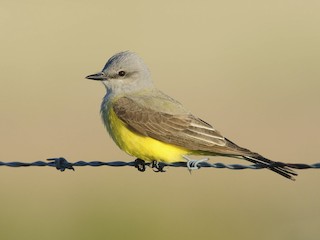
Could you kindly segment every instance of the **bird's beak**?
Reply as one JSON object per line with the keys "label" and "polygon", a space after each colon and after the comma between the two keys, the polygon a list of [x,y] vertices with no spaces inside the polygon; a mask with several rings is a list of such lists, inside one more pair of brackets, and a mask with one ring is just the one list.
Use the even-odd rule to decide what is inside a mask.
{"label": "bird's beak", "polygon": [[86,76],[86,79],[95,80],[101,81],[106,80],[107,80],[107,76],[103,73],[105,72],[100,72],[90,75]]}

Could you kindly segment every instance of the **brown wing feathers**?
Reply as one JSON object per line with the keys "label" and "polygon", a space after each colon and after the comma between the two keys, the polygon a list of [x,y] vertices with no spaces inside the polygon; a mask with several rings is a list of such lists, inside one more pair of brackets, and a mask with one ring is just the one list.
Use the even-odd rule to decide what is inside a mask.
{"label": "brown wing feathers", "polygon": [[181,114],[175,115],[162,112],[158,112],[147,107],[141,106],[137,104],[131,99],[126,97],[123,97],[114,102],[113,109],[118,117],[131,129],[142,135],[151,137],[161,141],[167,142],[196,151],[210,151],[215,146],[225,146],[225,141],[223,137],[209,125],[190,114]]}

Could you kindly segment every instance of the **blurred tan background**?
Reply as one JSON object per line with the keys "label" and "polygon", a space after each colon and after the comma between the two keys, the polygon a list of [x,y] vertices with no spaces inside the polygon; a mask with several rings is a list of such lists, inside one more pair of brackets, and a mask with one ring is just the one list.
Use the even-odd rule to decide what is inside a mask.
{"label": "blurred tan background", "polygon": [[[0,74],[0,125],[1,161],[19,161],[28,162],[62,156],[73,162],[80,160],[99,160],[104,161],[123,160],[130,161],[134,159],[119,150],[107,135],[99,116],[100,103],[105,91],[101,83],[85,80],[85,76],[101,70],[108,58],[116,52],[127,50],[135,51],[144,58],[158,87],[184,104],[195,114],[212,124],[226,136],[237,143],[278,161],[298,163],[320,163],[320,108],[320,43],[320,1],[196,1],[43,1],[1,1],[0,3]],[[132,168],[86,167],[62,173],[52,168],[15,168],[1,167],[0,239],[31,239],[35,240],[68,239],[256,239],[264,240],[275,239],[319,239],[320,229],[319,189],[320,170],[301,170],[295,183],[268,171],[202,169],[190,175],[187,170],[171,168],[165,174],[157,174],[149,170],[143,174]],[[245,163],[239,160],[216,157],[210,162]]]}

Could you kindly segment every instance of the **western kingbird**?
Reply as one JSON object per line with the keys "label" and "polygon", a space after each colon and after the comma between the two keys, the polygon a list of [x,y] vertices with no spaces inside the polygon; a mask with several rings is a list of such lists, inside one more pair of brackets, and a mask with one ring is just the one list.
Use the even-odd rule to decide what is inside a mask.
{"label": "western kingbird", "polygon": [[[149,69],[138,55],[132,52],[126,51],[115,54],[109,59],[101,72],[87,76],[87,79],[102,81],[106,88],[107,92],[103,100],[101,107],[101,113],[103,121],[110,135],[116,144],[125,152],[142,160],[150,162],[153,161],[169,163],[185,160],[189,162],[198,160],[191,160],[187,155],[225,156],[228,157],[241,158],[253,163],[258,164],[271,170],[287,178],[294,180],[293,175],[298,175],[290,169],[286,164],[269,160],[259,154],[244,148],[240,147],[223,136],[208,123],[195,116],[177,101],[162,92],[155,87],[152,81]],[[187,164],[190,170],[190,164]]]}

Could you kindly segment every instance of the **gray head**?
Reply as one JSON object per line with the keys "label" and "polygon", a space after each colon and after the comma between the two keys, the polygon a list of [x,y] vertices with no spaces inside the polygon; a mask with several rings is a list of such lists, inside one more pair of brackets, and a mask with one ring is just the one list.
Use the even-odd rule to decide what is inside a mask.
{"label": "gray head", "polygon": [[130,92],[147,88],[154,87],[151,78],[150,73],[147,67],[143,61],[136,53],[125,51],[116,54],[109,59],[101,72],[87,76],[87,79],[102,81],[108,90],[109,91],[115,93]]}

